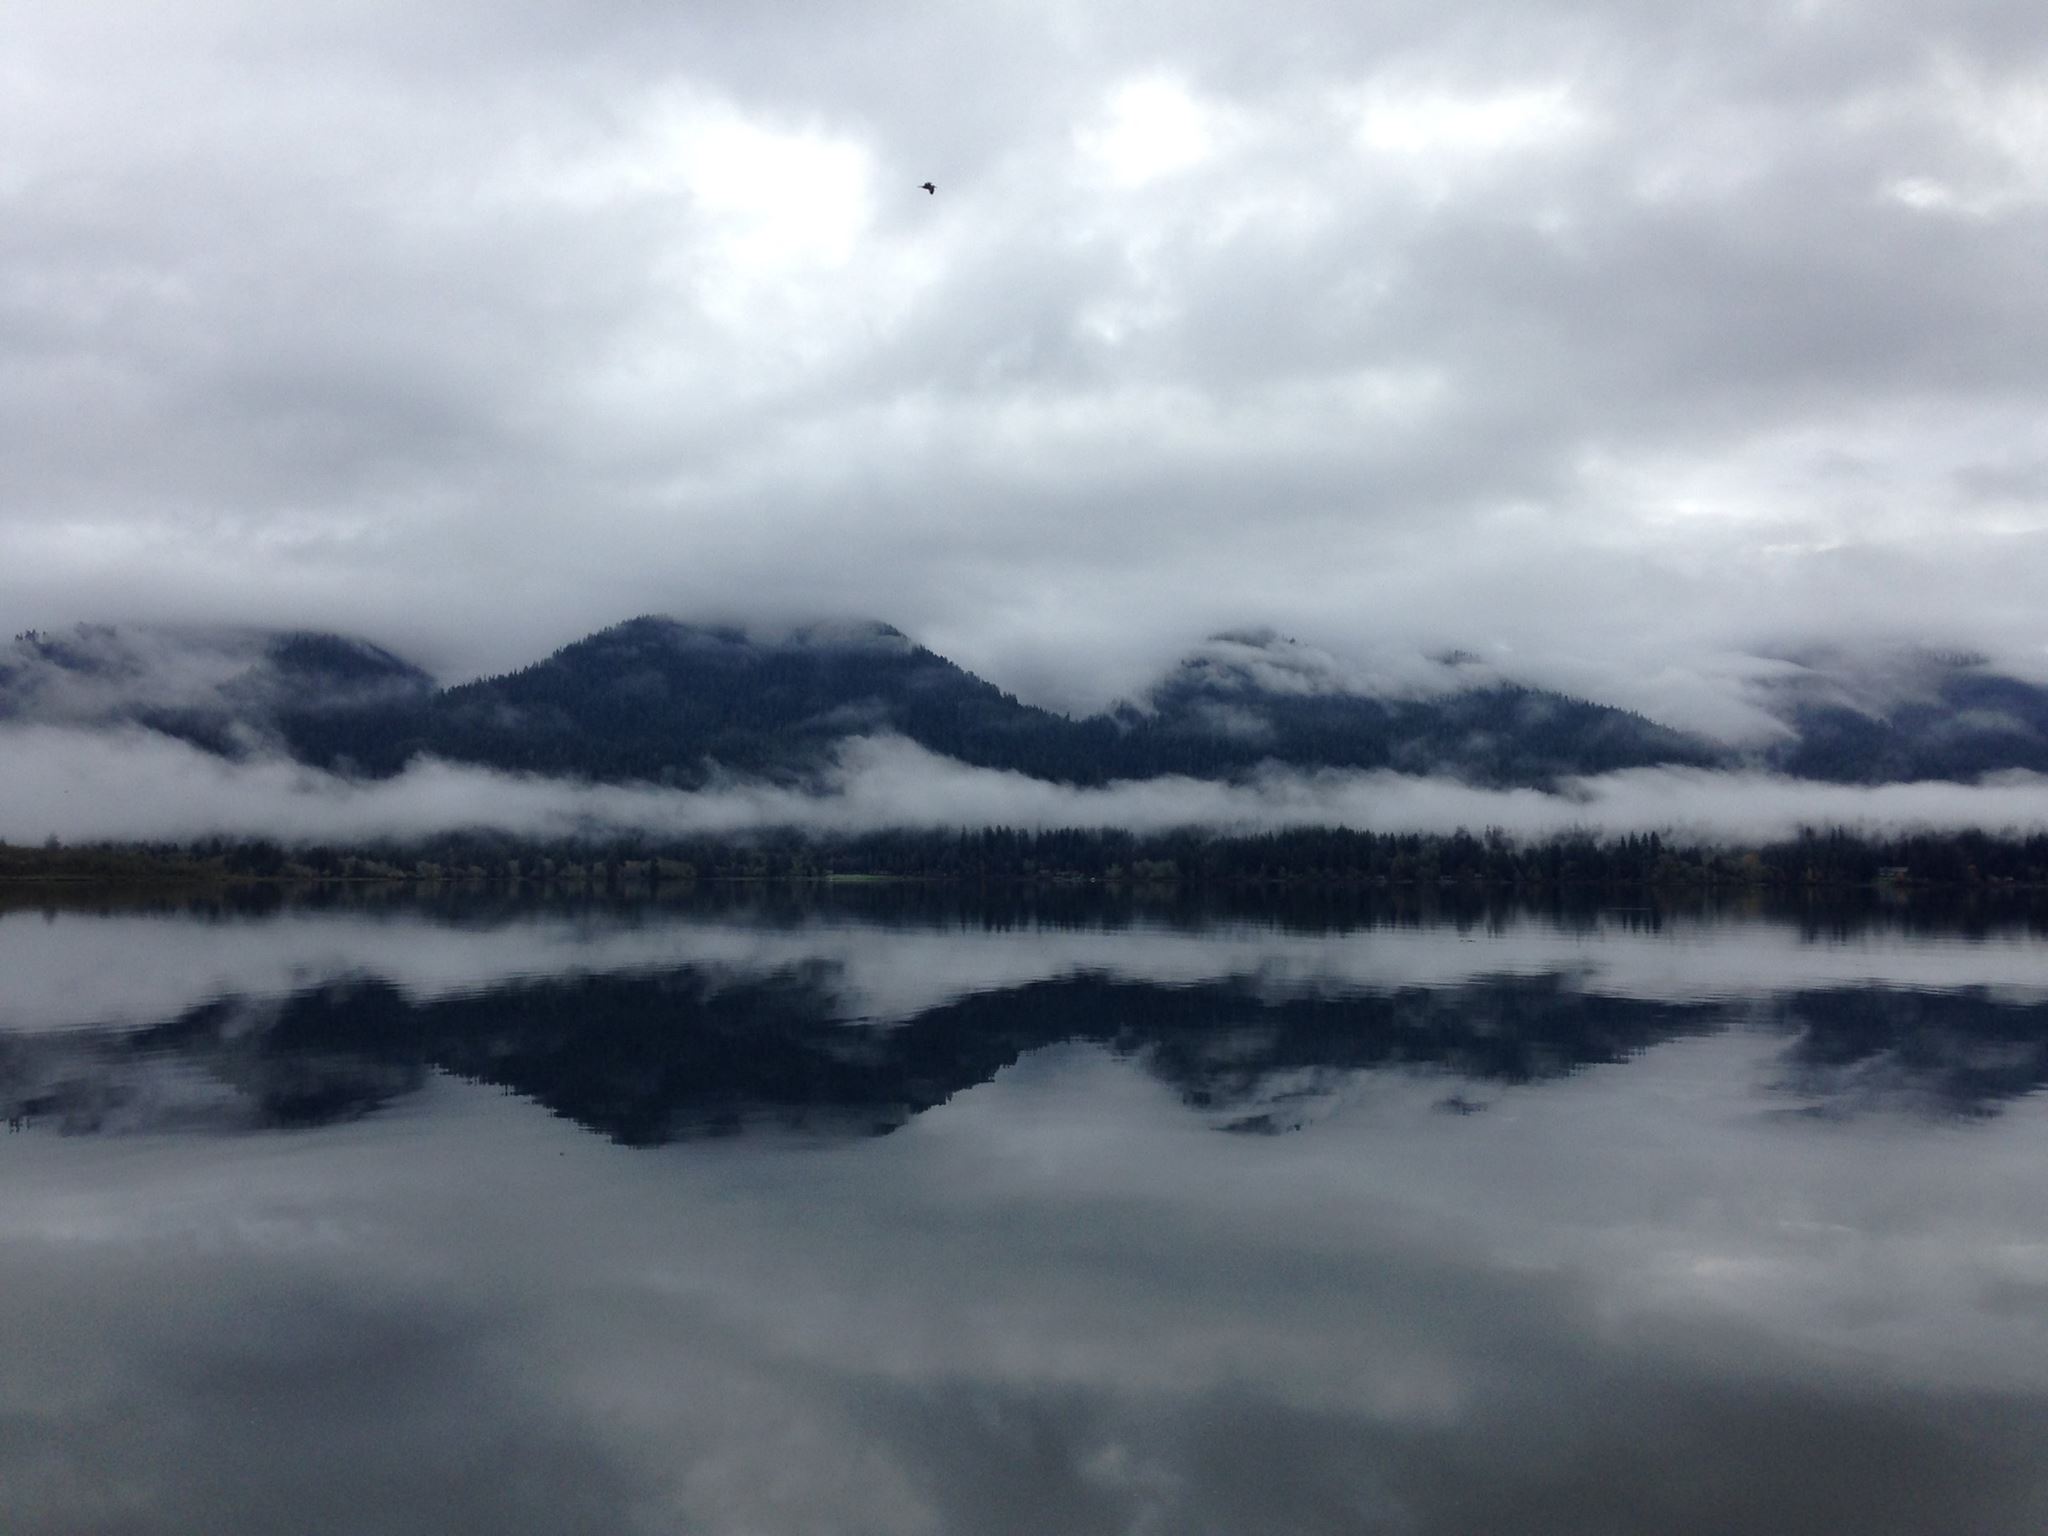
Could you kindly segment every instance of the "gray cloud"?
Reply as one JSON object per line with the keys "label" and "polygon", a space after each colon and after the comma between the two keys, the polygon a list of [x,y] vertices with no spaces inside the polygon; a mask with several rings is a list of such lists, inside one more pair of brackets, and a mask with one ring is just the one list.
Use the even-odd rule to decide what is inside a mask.
{"label": "gray cloud", "polygon": [[120,0],[16,19],[0,115],[0,620],[55,628],[82,618],[317,623],[365,633],[455,675],[510,665],[627,613],[874,614],[1034,698],[1100,703],[1216,627],[1273,621],[1332,647],[1459,645],[1659,714],[1740,715],[1723,656],[1761,643],[1904,636],[1975,645],[2039,674],[2048,310],[2036,279],[2048,184],[2038,113],[2048,29],[2024,6],[1730,6],[1680,19],[1650,7],[1293,7],[1284,18],[1238,3],[936,14],[923,7],[436,6],[429,15],[369,0],[272,10],[219,0],[167,15]]}

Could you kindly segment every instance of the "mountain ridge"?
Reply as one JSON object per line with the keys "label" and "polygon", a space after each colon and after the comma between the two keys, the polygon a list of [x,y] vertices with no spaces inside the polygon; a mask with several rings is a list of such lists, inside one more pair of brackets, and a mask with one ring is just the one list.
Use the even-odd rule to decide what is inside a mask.
{"label": "mountain ridge", "polygon": [[757,631],[648,613],[582,636],[523,668],[444,687],[411,662],[365,640],[314,631],[173,631],[88,624],[61,636],[28,631],[0,654],[0,721],[148,728],[227,757],[269,752],[352,777],[388,778],[418,756],[534,774],[695,787],[732,774],[803,787],[820,782],[848,737],[891,732],[961,763],[1080,786],[1172,775],[1239,781],[1267,767],[1447,775],[1481,786],[1554,788],[1565,779],[1650,766],[1759,769],[1840,783],[1959,778],[2012,769],[2048,772],[2048,689],[1994,671],[1982,656],[1907,649],[1865,656],[1825,651],[1785,657],[1753,696],[1787,728],[1785,740],[1743,749],[1673,728],[1637,712],[1529,684],[1461,651],[1352,662],[1265,628],[1213,634],[1135,697],[1078,718],[1028,703],[881,622],[834,620]]}

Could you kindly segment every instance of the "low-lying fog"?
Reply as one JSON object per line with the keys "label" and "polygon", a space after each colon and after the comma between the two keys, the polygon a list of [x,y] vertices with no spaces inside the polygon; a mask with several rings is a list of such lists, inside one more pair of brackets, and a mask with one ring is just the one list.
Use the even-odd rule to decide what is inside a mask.
{"label": "low-lying fog", "polygon": [[1755,773],[1655,767],[1568,780],[1555,792],[1481,789],[1453,780],[1370,772],[1267,770],[1244,784],[1225,784],[1175,777],[1081,788],[965,765],[889,735],[848,740],[817,792],[735,777],[698,792],[522,776],[422,759],[389,781],[354,781],[280,760],[229,762],[155,733],[16,726],[0,729],[7,784],[0,798],[0,840],[185,839],[218,833],[305,842],[414,837],[459,828],[491,828],[541,838],[628,828],[659,834],[734,833],[776,827],[835,834],[886,828],[1019,827],[1118,827],[1144,832],[1186,827],[1252,831],[1321,824],[1392,832],[1495,828],[1526,838],[1579,828],[1612,834],[1658,831],[1718,841],[1772,840],[1818,824],[1881,828],[2033,830],[2048,826],[2048,779],[2025,773],[1996,775],[1976,785],[1930,782],[1865,787],[1814,783]]}

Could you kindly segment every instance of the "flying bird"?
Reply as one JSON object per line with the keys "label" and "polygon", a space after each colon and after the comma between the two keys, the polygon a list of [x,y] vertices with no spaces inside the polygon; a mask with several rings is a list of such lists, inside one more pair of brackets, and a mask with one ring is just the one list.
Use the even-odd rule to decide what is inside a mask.
{"label": "flying bird", "polygon": [[928,180],[920,184],[922,189],[929,194],[935,195],[936,188],[933,182]]}

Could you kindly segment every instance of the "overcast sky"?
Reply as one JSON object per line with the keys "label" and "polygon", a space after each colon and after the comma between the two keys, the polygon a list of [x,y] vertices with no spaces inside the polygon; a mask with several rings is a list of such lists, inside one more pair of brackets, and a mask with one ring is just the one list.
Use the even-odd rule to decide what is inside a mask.
{"label": "overcast sky", "polygon": [[318,625],[370,635],[452,677],[508,667],[628,615],[875,615],[1028,696],[1072,705],[1126,690],[1211,629],[1264,621],[1328,647],[1459,645],[1579,688],[1609,671],[1682,694],[1739,649],[1841,634],[1973,643],[2037,675],[2048,671],[2048,129],[2048,13],[2031,0],[1714,5],[1071,3],[660,4],[653,0],[0,0],[0,621],[11,630],[120,618]]}

